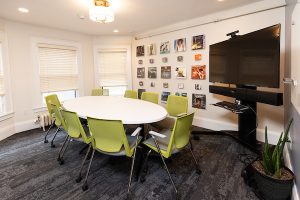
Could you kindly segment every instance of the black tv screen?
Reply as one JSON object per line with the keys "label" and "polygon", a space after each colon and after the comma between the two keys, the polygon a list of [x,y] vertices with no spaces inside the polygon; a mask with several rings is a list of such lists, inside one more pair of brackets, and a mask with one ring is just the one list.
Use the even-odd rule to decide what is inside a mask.
{"label": "black tv screen", "polygon": [[209,81],[212,82],[241,85],[248,85],[266,87],[279,88],[280,64],[280,24],[279,24],[253,32],[241,36],[237,36],[225,41],[211,45],[210,44],[209,61]]}

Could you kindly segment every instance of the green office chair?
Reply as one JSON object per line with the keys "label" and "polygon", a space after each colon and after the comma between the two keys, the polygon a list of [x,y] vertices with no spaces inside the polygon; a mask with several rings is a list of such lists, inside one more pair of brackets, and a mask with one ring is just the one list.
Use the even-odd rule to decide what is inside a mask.
{"label": "green office chair", "polygon": [[182,114],[187,113],[188,109],[188,98],[186,97],[173,95],[169,95],[167,100],[166,109],[169,115],[175,117]]}
{"label": "green office chair", "polygon": [[[45,137],[44,138],[44,143],[48,143],[47,137],[50,131],[55,124],[58,127],[59,127],[60,123],[61,123],[57,118],[56,120],[55,114],[51,107],[51,104],[58,105],[56,106],[61,107],[61,104],[56,94],[52,94],[45,97],[45,100],[49,114],[51,121],[52,122],[49,128],[46,133]],[[59,131],[59,128],[57,128],[56,133]]]}
{"label": "green office chair", "polygon": [[158,104],[159,95],[158,93],[150,92],[143,92],[141,96],[141,99],[147,101],[157,104]]}
{"label": "green office chair", "polygon": [[[61,112],[62,116],[65,121],[66,128],[65,130],[68,134],[59,152],[58,159],[57,158],[58,161],[61,165],[64,164],[63,156],[68,147],[69,143],[71,139],[84,141],[83,142],[88,145],[89,145],[91,141],[91,138],[87,136],[85,131],[77,114],[77,113],[64,110],[61,110]],[[57,107],[54,109],[58,109]]]}
{"label": "green office chair", "polygon": [[93,89],[91,95],[92,96],[109,96],[109,90],[107,89],[103,89],[99,88],[101,89]]}
{"label": "green office chair", "polygon": [[[115,156],[126,156],[132,158],[132,162],[128,186],[128,190],[127,191],[129,196],[135,158],[136,153],[136,149],[141,139],[139,135],[142,127],[138,127],[132,134],[127,136],[124,129],[122,121],[116,120],[106,120],[90,118],[87,118],[88,124],[91,136],[91,145],[93,149],[91,157],[85,179],[82,188],[84,191],[88,189],[87,179],[93,159],[96,150],[104,154]],[[77,178],[76,182],[80,182],[82,178],[81,179],[82,168],[86,159],[82,163],[81,167],[78,178]],[[89,150],[86,155],[89,154]]]}
{"label": "green office chair", "polygon": [[173,186],[178,195],[178,191],[172,179],[166,164],[164,158],[168,158],[172,156],[172,154],[176,153],[181,150],[189,144],[189,149],[192,155],[193,160],[196,167],[197,174],[201,174],[201,171],[199,167],[196,159],[193,153],[193,149],[192,144],[190,140],[190,131],[192,124],[194,113],[193,113],[180,117],[176,118],[175,124],[173,128],[174,129],[164,130],[160,133],[152,131],[149,132],[150,138],[144,141],[143,143],[150,148],[144,163],[143,170],[146,166],[149,155],[153,151],[157,152],[160,156]]}
{"label": "green office chair", "polygon": [[51,108],[55,115],[55,124],[57,127],[57,131],[55,133],[53,139],[52,137],[51,146],[53,148],[55,147],[54,143],[54,139],[55,139],[58,132],[59,131],[64,131],[62,130],[66,131],[67,129],[67,128],[64,118],[62,116],[60,110],[62,108],[55,104],[50,104]]}
{"label": "green office chair", "polygon": [[129,98],[136,99],[138,98],[138,94],[137,91],[131,90],[126,90],[124,96],[125,98]]}

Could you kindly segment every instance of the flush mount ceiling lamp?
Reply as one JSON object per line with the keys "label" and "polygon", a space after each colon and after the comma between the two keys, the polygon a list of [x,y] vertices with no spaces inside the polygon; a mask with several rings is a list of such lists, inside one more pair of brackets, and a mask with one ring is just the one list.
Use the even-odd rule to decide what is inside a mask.
{"label": "flush mount ceiling lamp", "polygon": [[108,0],[91,0],[93,1],[93,5],[90,7],[89,11],[89,15],[91,20],[96,22],[105,23],[113,22],[114,20],[114,13],[110,7],[109,7],[110,5]]}

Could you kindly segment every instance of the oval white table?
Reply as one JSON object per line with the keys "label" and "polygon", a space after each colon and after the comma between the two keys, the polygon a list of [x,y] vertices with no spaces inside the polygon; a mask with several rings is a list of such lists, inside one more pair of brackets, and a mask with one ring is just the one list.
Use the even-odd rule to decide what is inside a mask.
{"label": "oval white table", "polygon": [[166,110],[162,106],[149,102],[141,100],[121,97],[111,96],[85,96],[63,102],[63,107],[67,110],[75,112],[81,117],[85,118],[90,117],[101,119],[114,120],[122,120],[123,124],[142,124],[153,123],[162,120],[166,118],[167,114]]}

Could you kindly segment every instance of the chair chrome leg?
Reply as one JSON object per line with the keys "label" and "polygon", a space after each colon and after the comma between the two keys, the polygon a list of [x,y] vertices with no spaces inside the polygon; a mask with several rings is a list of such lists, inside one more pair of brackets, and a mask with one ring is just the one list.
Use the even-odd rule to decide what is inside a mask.
{"label": "chair chrome leg", "polygon": [[59,163],[61,165],[65,164],[64,163],[63,157],[65,152],[67,149],[71,140],[71,138],[69,138],[66,143],[65,147],[62,152]]}
{"label": "chair chrome leg", "polygon": [[82,170],[85,163],[85,161],[86,161],[92,147],[91,143],[89,146],[88,144],[89,147],[83,160],[81,165],[78,177],[76,180],[77,183],[81,182],[82,178],[81,174],[82,176]]}
{"label": "chair chrome leg", "polygon": [[89,188],[88,187],[87,181],[90,169],[93,159],[95,151],[95,149],[93,149],[91,158],[89,164],[85,179],[84,183],[82,187],[82,190],[85,191]]}
{"label": "chair chrome leg", "polygon": [[150,149],[147,154],[145,159],[144,162],[141,172],[142,173],[140,177],[140,182],[144,183],[143,182],[145,181],[145,177],[147,172],[146,173],[147,168],[147,164],[150,153],[151,155],[152,150]]}
{"label": "chair chrome leg", "polygon": [[80,150],[79,154],[83,154],[83,152],[90,146],[87,144]]}
{"label": "chair chrome leg", "polygon": [[132,179],[132,177],[134,166],[135,161],[136,153],[137,146],[136,145],[134,152],[134,154],[132,160],[131,168],[129,180],[127,194],[128,196],[130,194],[130,190]]}
{"label": "chair chrome leg", "polygon": [[200,175],[202,172],[203,171],[201,171],[195,156],[193,152],[192,144],[190,140],[189,142],[190,144],[189,149],[192,155],[196,169],[196,173]]}
{"label": "chair chrome leg", "polygon": [[61,153],[66,143],[69,138],[69,135],[66,136],[68,137],[66,137],[62,146],[60,149],[57,160],[58,161],[62,160],[61,159]]}
{"label": "chair chrome leg", "polygon": [[176,193],[177,194],[178,194],[178,190],[177,190],[174,182],[171,176],[166,164],[162,155],[161,152],[160,148],[154,136],[151,135],[151,136],[153,139],[155,143],[156,147],[157,148],[163,163],[166,171],[167,171],[169,177]]}
{"label": "chair chrome leg", "polygon": [[54,140],[58,132],[59,130],[60,132],[60,127],[58,127],[54,135],[54,136],[51,141],[51,147],[54,148],[55,147],[54,142]]}
{"label": "chair chrome leg", "polygon": [[46,133],[46,134],[44,138],[44,143],[48,143],[47,137],[50,131],[54,125],[55,123],[55,119],[54,121],[50,126]]}

